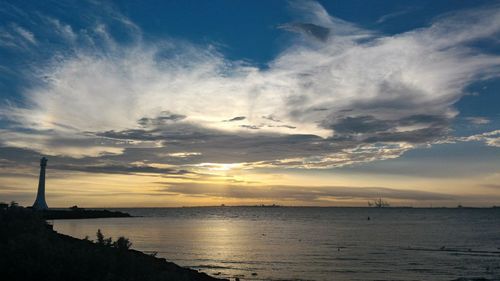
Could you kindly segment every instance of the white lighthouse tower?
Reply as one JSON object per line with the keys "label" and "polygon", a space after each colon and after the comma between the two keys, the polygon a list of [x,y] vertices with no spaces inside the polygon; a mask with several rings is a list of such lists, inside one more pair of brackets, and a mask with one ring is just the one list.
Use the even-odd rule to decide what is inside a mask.
{"label": "white lighthouse tower", "polygon": [[40,172],[38,188],[37,196],[35,201],[32,207],[37,210],[47,210],[48,208],[47,204],[45,200],[45,172],[47,164],[48,159],[46,157],[42,157],[40,161]]}

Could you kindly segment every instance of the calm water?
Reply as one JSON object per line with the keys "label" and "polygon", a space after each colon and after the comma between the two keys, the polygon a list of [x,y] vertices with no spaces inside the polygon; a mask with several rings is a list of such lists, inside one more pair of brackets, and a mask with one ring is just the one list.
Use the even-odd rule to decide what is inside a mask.
{"label": "calm water", "polygon": [[87,235],[93,240],[99,227],[106,236],[116,237],[122,235],[131,239],[134,249],[151,252],[183,266],[194,268],[214,276],[230,278],[238,277],[242,280],[450,280],[462,277],[500,280],[500,209],[453,209],[341,208],[285,208],[216,207],[210,208],[122,209],[134,215],[143,217],[81,220],[54,220],[54,228],[59,232],[81,238]]}

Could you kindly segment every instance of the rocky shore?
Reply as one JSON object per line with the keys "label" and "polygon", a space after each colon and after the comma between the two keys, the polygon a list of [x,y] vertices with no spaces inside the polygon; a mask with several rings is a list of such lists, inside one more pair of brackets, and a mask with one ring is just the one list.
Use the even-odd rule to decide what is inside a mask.
{"label": "rocky shore", "polygon": [[138,251],[129,249],[128,239],[124,238],[127,243],[120,243],[121,238],[112,244],[111,239],[104,242],[78,239],[55,232],[42,215],[29,209],[17,207],[0,208],[0,275],[3,280],[50,280],[54,281],[63,280],[81,281],[92,280],[120,281],[135,280],[145,281],[150,280],[160,281],[181,280],[211,281],[224,280],[211,277],[204,273],[181,267],[162,258],[158,258]]}

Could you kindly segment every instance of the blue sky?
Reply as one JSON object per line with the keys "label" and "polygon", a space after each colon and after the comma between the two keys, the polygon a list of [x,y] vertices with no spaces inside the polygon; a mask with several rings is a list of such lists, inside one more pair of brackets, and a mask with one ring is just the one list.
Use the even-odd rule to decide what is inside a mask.
{"label": "blue sky", "polygon": [[[91,205],[103,204],[88,193],[75,195],[69,185],[84,175],[91,179],[88,186],[98,186],[93,194],[120,194],[116,205],[161,206],[229,203],[246,204],[273,202],[295,205],[361,205],[382,194],[399,205],[454,205],[460,202],[481,206],[497,205],[500,198],[500,110],[500,36],[500,1],[109,1],[0,1],[0,165],[5,168],[0,179],[0,200],[16,199],[28,205],[32,191],[26,185],[36,177],[38,157],[46,155],[57,179],[53,202],[60,205],[69,200]],[[115,190],[115,186],[126,177],[130,187]],[[154,201],[144,194],[159,195]]]}

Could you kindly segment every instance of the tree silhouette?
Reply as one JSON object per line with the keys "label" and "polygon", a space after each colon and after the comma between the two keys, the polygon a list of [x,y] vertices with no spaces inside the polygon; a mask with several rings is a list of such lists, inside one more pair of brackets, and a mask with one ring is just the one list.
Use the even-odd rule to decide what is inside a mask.
{"label": "tree silhouette", "polygon": [[100,245],[106,246],[110,246],[112,243],[112,239],[111,237],[107,238],[105,238],[103,234],[99,228],[96,234],[97,239],[96,243]]}

